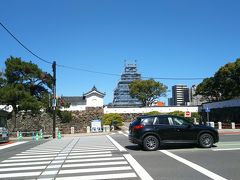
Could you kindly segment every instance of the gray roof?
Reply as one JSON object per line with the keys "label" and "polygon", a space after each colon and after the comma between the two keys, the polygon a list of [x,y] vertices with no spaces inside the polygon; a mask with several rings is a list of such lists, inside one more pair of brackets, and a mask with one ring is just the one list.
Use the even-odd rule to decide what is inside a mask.
{"label": "gray roof", "polygon": [[60,98],[65,99],[63,100],[67,103],[70,103],[72,105],[86,105],[86,100],[84,96],[63,96]]}
{"label": "gray roof", "polygon": [[105,95],[105,93],[103,93],[97,90],[97,89],[94,85],[93,87],[89,92],[85,93],[84,92],[84,96],[88,96],[90,94],[94,92],[100,96],[100,97],[104,97]]}

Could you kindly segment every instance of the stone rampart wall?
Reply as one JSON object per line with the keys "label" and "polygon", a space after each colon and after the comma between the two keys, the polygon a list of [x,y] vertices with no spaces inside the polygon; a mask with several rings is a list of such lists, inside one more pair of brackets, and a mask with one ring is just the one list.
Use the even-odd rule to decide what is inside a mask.
{"label": "stone rampart wall", "polygon": [[[26,112],[20,112],[17,114],[16,125],[16,129],[14,129],[14,124],[11,118],[8,121],[8,128],[10,132],[14,132],[18,131],[25,132],[29,132],[27,133],[39,131],[41,129],[43,130],[44,134],[52,134],[52,130],[53,120],[52,116],[49,114],[44,112],[40,114],[36,115],[31,115],[30,113]],[[97,108],[88,108],[87,107],[85,111],[74,111],[72,112],[73,118],[71,122],[67,123],[61,123],[61,121],[57,116],[56,121],[56,125],[62,133],[67,134],[65,133],[70,133],[71,127],[75,127],[75,133],[79,133],[86,132],[86,127],[91,125],[91,120],[97,119],[101,119],[103,115],[103,108],[95,107]]]}

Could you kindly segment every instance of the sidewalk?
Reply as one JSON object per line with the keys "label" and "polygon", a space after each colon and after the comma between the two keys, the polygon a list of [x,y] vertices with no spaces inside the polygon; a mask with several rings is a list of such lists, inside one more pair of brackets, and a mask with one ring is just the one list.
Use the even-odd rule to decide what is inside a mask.
{"label": "sidewalk", "polygon": [[229,135],[234,134],[238,135],[239,134],[240,136],[240,129],[218,129],[219,134]]}
{"label": "sidewalk", "polygon": [[[76,137],[91,136],[95,136],[108,135],[114,132],[115,131],[110,131],[112,132],[101,132],[87,133],[83,133],[67,134],[61,134],[61,138],[68,137]],[[52,136],[53,135],[44,135],[42,140],[48,140],[53,139]],[[32,140],[36,141],[35,137],[34,136],[34,140],[32,136],[27,136],[29,137],[23,137],[23,140],[28,140],[28,141]],[[9,140],[12,141],[16,141],[18,140],[17,137],[10,137]],[[41,140],[40,137],[39,140]],[[57,140],[57,135],[56,138]]]}

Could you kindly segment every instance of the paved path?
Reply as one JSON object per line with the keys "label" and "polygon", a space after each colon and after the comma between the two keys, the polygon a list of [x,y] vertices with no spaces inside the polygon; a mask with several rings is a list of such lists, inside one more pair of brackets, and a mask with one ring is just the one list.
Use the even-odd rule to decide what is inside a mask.
{"label": "paved path", "polygon": [[117,149],[107,136],[89,136],[87,137],[67,137],[60,140],[52,140],[27,150],[0,162],[0,179],[55,179],[59,180],[76,179],[80,180],[101,179],[140,179],[134,170],[126,159],[125,160],[124,154]]}

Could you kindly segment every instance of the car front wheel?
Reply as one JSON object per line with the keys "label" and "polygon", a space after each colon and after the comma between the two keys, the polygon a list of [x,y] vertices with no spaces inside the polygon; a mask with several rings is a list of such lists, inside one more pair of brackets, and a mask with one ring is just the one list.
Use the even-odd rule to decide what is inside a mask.
{"label": "car front wheel", "polygon": [[149,135],[150,136],[146,136],[143,141],[143,145],[144,149],[150,151],[154,151],[158,149],[159,145],[159,141],[155,136]]}
{"label": "car front wheel", "polygon": [[211,134],[207,133],[204,133],[200,135],[199,139],[199,143],[200,147],[204,148],[208,148],[212,147],[213,143],[213,136]]}

